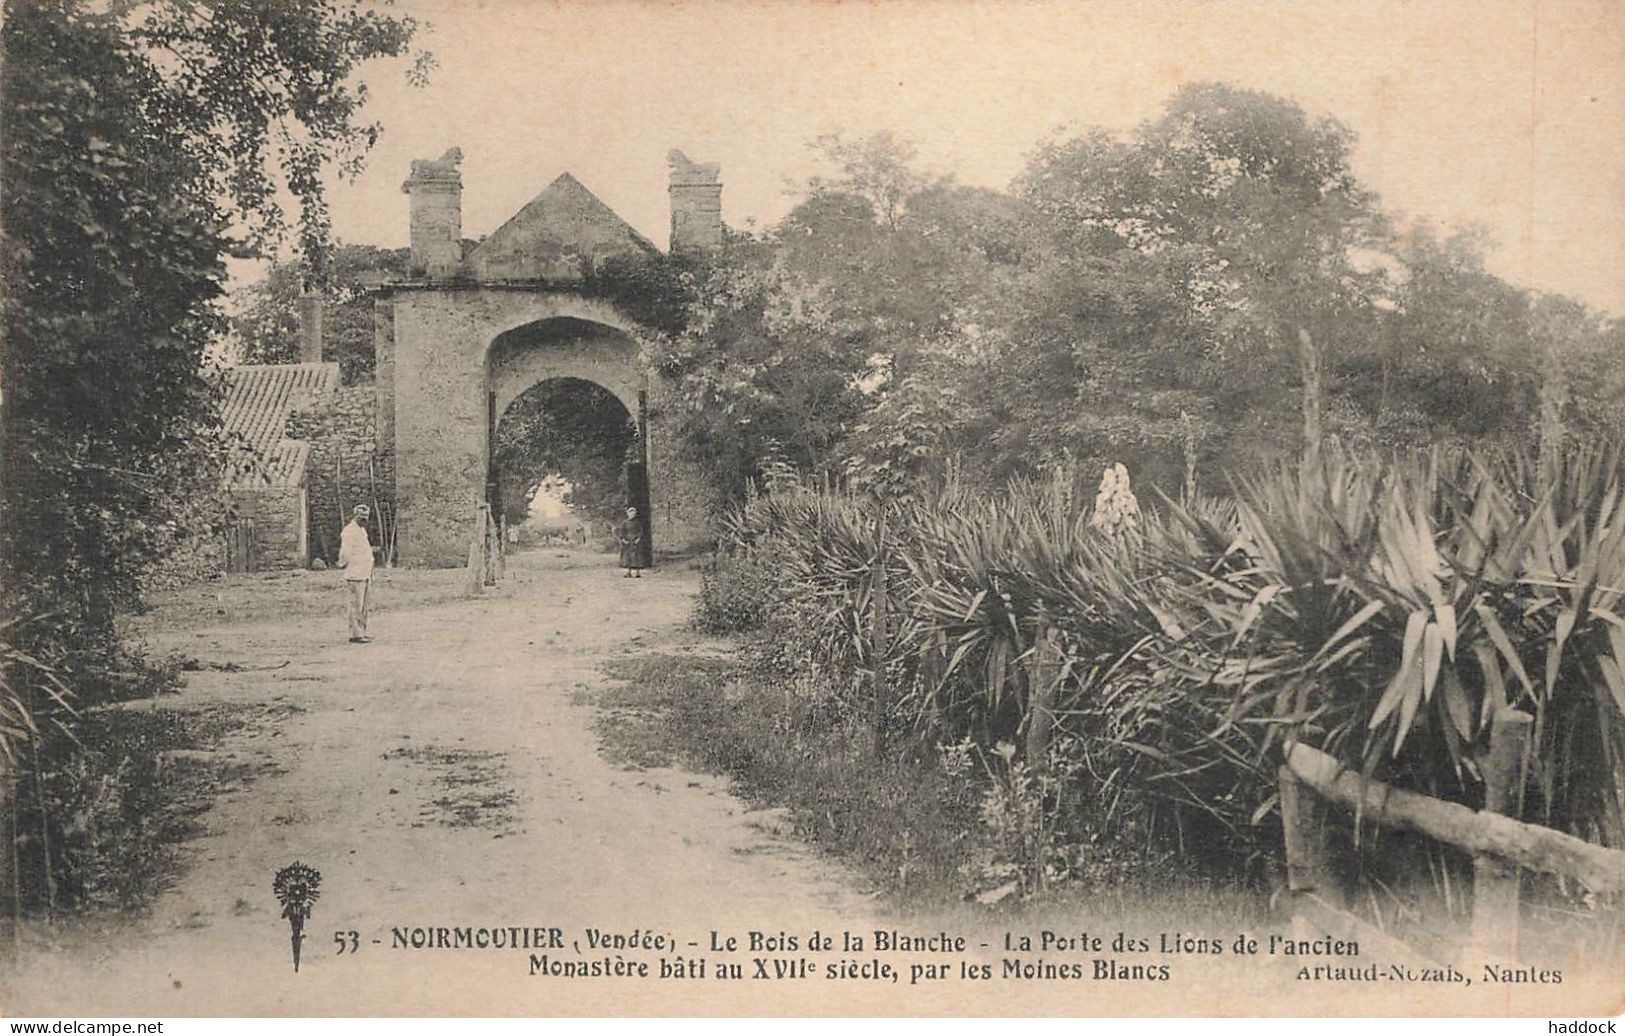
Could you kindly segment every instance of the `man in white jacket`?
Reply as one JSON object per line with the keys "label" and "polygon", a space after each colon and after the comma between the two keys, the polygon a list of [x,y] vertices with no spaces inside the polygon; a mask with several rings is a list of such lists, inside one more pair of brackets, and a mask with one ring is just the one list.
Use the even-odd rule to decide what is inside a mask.
{"label": "man in white jacket", "polygon": [[354,507],[352,520],[342,530],[338,564],[347,588],[350,643],[369,643],[372,638],[367,635],[367,616],[370,581],[374,565],[374,556],[366,528],[371,511],[365,504]]}

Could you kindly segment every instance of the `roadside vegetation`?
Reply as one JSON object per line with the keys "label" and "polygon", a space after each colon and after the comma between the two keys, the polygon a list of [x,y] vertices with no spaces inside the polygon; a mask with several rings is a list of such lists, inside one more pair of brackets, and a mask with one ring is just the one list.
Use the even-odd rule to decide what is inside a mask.
{"label": "roadside vegetation", "polygon": [[[1447,449],[1397,457],[1336,449],[1238,481],[1233,498],[1167,498],[1143,507],[1109,473],[1093,504],[1072,478],[1015,484],[995,493],[948,481],[902,502],[783,480],[742,507],[696,606],[701,628],[748,634],[759,664],[710,696],[717,711],[694,730],[722,729],[726,765],[849,853],[902,869],[919,856],[921,876],[975,896],[1002,882],[1030,896],[1064,885],[1154,887],[1174,876],[1266,891],[1283,868],[1276,770],[1285,746],[1302,741],[1383,782],[1480,809],[1491,716],[1510,707],[1533,715],[1535,733],[1513,815],[1608,846],[1625,845],[1620,782],[1625,734],[1625,617],[1620,454],[1614,449],[1573,447],[1543,468],[1520,454]],[[1385,927],[1426,931],[1422,916],[1465,917],[1471,862],[1462,855],[1375,831],[1343,839],[1349,872],[1374,893],[1360,908]],[[1619,906],[1576,885],[1529,877],[1538,916],[1592,950],[1617,949]],[[1053,686],[1053,729],[1044,741],[1031,740],[1040,679]]]}
{"label": "roadside vegetation", "polygon": [[166,666],[143,658],[120,640],[115,620],[138,605],[144,578],[166,556],[211,532],[208,506],[236,455],[219,430],[209,352],[221,333],[226,258],[264,254],[294,240],[314,282],[325,280],[328,220],[320,186],[325,171],[356,172],[378,129],[363,120],[357,70],[377,58],[409,58],[414,21],[352,1],[315,7],[250,3],[105,5],[71,0],[7,0],[0,37],[4,52],[0,99],[5,131],[0,250],[6,347],[0,372],[0,421],[6,446],[0,468],[0,563],[6,613],[0,627],[0,940],[22,910],[64,911],[126,901],[123,882],[97,879],[120,858],[147,859],[163,836],[162,784],[153,777],[158,752],[173,740],[105,729],[126,713],[95,710],[160,691],[174,679]]}

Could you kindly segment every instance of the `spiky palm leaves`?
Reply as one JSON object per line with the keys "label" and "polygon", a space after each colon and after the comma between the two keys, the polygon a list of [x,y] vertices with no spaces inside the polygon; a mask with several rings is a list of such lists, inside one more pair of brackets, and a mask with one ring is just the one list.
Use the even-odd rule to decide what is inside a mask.
{"label": "spiky palm leaves", "polygon": [[[733,532],[776,558],[779,596],[817,663],[842,672],[872,662],[873,566],[884,534],[892,625],[886,662],[899,690],[886,705],[931,741],[973,736],[986,746],[1015,739],[1027,720],[1027,655],[1040,628],[1052,628],[1061,649],[1060,725],[1084,754],[1102,806],[1204,815],[1245,850],[1272,802],[1274,754],[1283,742],[1301,738],[1372,774],[1447,798],[1479,805],[1478,762],[1496,709],[1521,708],[1537,720],[1521,815],[1610,845],[1625,842],[1620,774],[1625,737],[1625,540],[1618,451],[1575,449],[1545,473],[1521,459],[1443,452],[1398,459],[1327,452],[1310,465],[1285,466],[1239,483],[1234,501],[1171,501],[1130,530],[1095,531],[1059,484],[1019,484],[996,496],[953,487],[907,506],[881,505],[837,492],[787,488],[752,502]],[[862,696],[865,684],[852,679],[842,693]]]}

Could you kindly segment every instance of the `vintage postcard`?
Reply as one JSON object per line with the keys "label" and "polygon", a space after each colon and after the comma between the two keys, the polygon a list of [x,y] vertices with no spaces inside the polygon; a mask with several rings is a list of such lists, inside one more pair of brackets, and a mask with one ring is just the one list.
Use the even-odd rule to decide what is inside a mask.
{"label": "vintage postcard", "polygon": [[0,1012],[9,1017],[358,1016],[1607,1016],[1625,1009],[1625,13],[1609,0],[642,2],[6,0],[3,31],[4,418],[0,750]]}

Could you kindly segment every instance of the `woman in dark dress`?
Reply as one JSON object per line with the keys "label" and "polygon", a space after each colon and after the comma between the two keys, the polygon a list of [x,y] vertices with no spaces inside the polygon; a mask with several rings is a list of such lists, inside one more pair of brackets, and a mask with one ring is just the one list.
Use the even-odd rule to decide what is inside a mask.
{"label": "woman in dark dress", "polygon": [[628,506],[626,510],[626,517],[617,530],[620,553],[620,564],[627,570],[623,578],[635,577],[640,579],[643,566],[643,532],[636,507]]}

